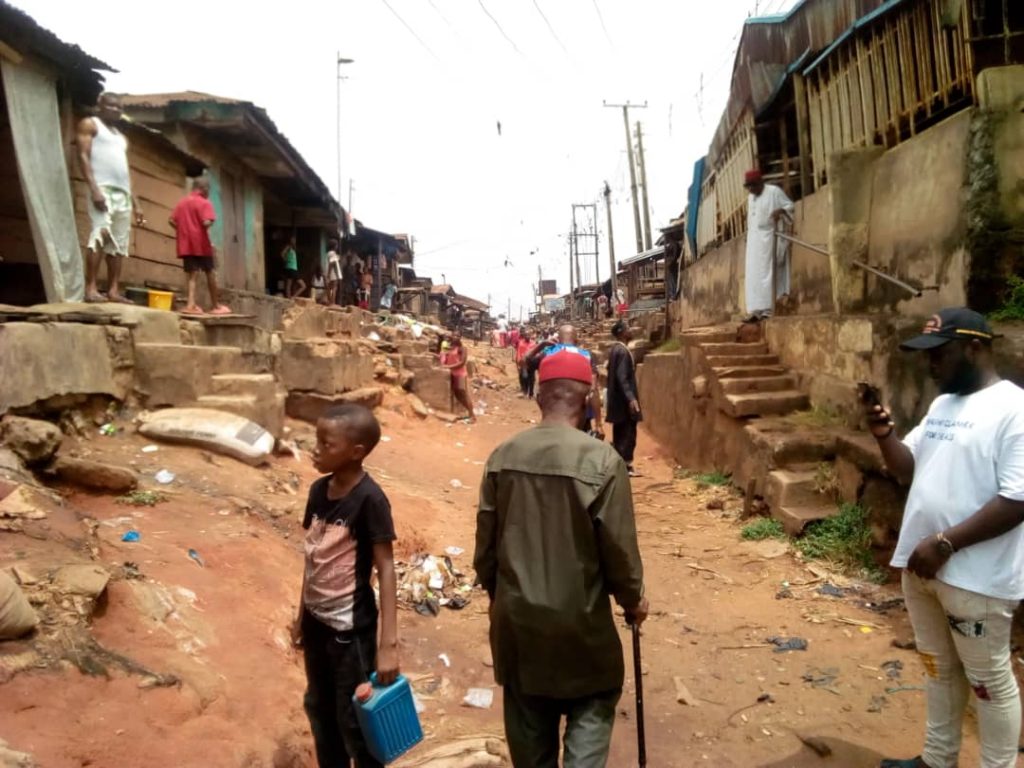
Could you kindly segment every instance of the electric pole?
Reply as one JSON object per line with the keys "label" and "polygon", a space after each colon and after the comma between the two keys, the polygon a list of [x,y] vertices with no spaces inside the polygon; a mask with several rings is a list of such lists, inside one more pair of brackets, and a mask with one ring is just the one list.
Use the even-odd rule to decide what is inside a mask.
{"label": "electric pole", "polygon": [[633,207],[636,244],[636,253],[644,251],[640,210],[637,195],[637,179],[631,132],[629,120],[629,108],[647,108],[646,100],[642,105],[632,104],[628,101],[624,104],[609,104],[604,101],[604,107],[622,108],[626,137],[626,148],[628,156]]}
{"label": "electric pole", "polygon": [[570,320],[574,319],[575,315],[575,308],[574,295],[575,291],[574,284],[574,276],[573,261],[575,241],[574,233],[571,229],[569,239],[569,275],[570,281],[569,304],[569,312]]}
{"label": "electric pole", "polygon": [[538,273],[537,296],[537,307],[539,313],[543,313],[544,309],[542,286],[543,283],[542,268],[540,264],[538,264]]}
{"label": "electric pole", "polygon": [[337,181],[337,195],[339,204],[342,196],[342,178],[341,169],[342,161],[341,138],[341,83],[348,77],[341,74],[341,66],[354,63],[353,59],[342,57],[339,50],[336,54],[336,94],[337,110],[336,121]]}
{"label": "electric pole", "polygon": [[645,157],[644,153],[641,122],[637,121],[636,125],[637,145],[637,153],[639,165],[640,181],[642,192],[642,205],[644,228],[644,250],[650,250],[652,247],[652,234],[651,230],[647,180],[645,166]]}
{"label": "electric pole", "polygon": [[609,257],[610,261],[612,296],[609,300],[610,305],[617,293],[617,266],[615,258],[612,213],[610,196],[611,192],[609,184],[605,181],[603,194],[606,202],[606,208],[608,232]]}

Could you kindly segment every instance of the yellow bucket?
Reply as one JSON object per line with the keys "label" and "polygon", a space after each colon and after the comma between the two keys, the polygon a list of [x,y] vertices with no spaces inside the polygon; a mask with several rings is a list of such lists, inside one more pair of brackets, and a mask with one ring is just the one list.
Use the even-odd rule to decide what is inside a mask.
{"label": "yellow bucket", "polygon": [[172,307],[174,293],[170,292],[149,289],[148,304],[150,308],[170,311]]}

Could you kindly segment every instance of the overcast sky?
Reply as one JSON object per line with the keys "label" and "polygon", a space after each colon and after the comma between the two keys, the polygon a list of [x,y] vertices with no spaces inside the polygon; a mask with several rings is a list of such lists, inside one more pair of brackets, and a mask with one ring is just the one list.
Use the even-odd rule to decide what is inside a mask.
{"label": "overcast sky", "polygon": [[[416,237],[416,273],[452,283],[458,292],[491,302],[496,314],[511,302],[513,316],[528,312],[539,269],[568,291],[568,238],[572,203],[600,203],[600,279],[609,272],[602,190],[604,179],[611,183],[617,260],[635,253],[622,111],[602,108],[602,101],[649,103],[630,117],[643,123],[652,224],[656,230],[682,211],[694,161],[704,154],[725,103],[738,35],[747,16],[788,10],[796,0],[718,0],[708,3],[649,0],[347,0],[329,3],[304,0],[267,4],[204,0],[153,3],[119,0],[85,3],[62,0],[14,0],[43,25],[121,71],[107,77],[110,90],[138,93],[193,90],[250,100],[263,107],[332,190],[337,189],[336,52],[356,61],[342,68],[341,203],[347,206],[349,179],[354,181],[352,213],[369,227]],[[593,259],[584,264],[584,283],[593,281]]]}

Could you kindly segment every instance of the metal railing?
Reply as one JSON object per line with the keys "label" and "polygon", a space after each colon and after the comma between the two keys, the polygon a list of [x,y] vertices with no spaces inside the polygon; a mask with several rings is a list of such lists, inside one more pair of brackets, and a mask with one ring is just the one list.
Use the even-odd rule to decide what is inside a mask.
{"label": "metal railing", "polygon": [[[771,265],[772,273],[772,309],[774,314],[775,306],[777,299],[777,258],[780,238],[790,244],[797,245],[815,253],[831,258],[832,254],[820,246],[802,240],[782,230],[782,218],[775,223],[773,240]],[[850,260],[850,264],[908,292],[912,297],[921,297],[924,291],[933,287],[918,288],[888,274],[879,269],[859,260]],[[792,226],[792,219],[788,216],[783,217],[788,224]]]}

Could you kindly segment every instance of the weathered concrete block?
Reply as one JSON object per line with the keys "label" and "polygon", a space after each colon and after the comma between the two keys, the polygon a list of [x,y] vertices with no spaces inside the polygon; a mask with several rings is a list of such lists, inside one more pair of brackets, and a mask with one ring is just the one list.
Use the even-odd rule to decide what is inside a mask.
{"label": "weathered concrete block", "polygon": [[286,403],[286,410],[289,417],[315,424],[325,411],[331,407],[345,403],[358,403],[372,410],[380,406],[383,401],[383,390],[376,387],[368,387],[337,395],[329,396],[313,392],[289,392]]}
{"label": "weathered concrete block", "polygon": [[65,482],[91,489],[119,493],[130,491],[137,486],[137,475],[130,468],[93,461],[69,457],[58,457],[52,469],[59,479]]}
{"label": "weathered concrete block", "polygon": [[174,344],[145,344],[135,345],[136,367],[136,389],[149,407],[185,405],[194,403],[199,397],[209,393],[211,386],[211,379],[214,374],[242,372],[245,366],[241,351],[234,347],[197,346]]}
{"label": "weathered concrete block", "polygon": [[870,354],[873,350],[873,327],[871,321],[862,319],[855,319],[842,322],[838,331],[838,346],[840,351],[863,354]]}
{"label": "weathered concrete block", "polygon": [[0,441],[16,453],[28,465],[46,463],[54,456],[61,443],[62,435],[58,427],[50,422],[8,415],[0,423]]}
{"label": "weathered concrete block", "polygon": [[72,395],[108,395],[119,400],[125,399],[130,391],[132,352],[128,333],[109,334],[104,326],[69,323],[5,323],[0,326],[0,412],[27,406],[50,398]]}
{"label": "weathered concrete block", "polygon": [[355,342],[322,338],[301,340],[284,338],[279,367],[282,382],[289,391],[311,391],[328,395],[360,388],[373,382],[374,376],[373,356],[363,353]]}
{"label": "weathered concrete block", "polygon": [[94,598],[98,597],[106,588],[109,581],[109,573],[100,566],[92,564],[73,564],[60,567],[54,575],[53,580],[54,586],[62,593]]}
{"label": "weathered concrete block", "polygon": [[451,376],[448,371],[440,368],[432,367],[417,370],[412,385],[412,392],[428,405],[436,409],[446,411],[451,410]]}
{"label": "weathered concrete block", "polygon": [[864,474],[858,465],[851,460],[843,456],[836,457],[834,464],[840,498],[842,502],[853,504],[858,502],[861,490],[864,484]]}

